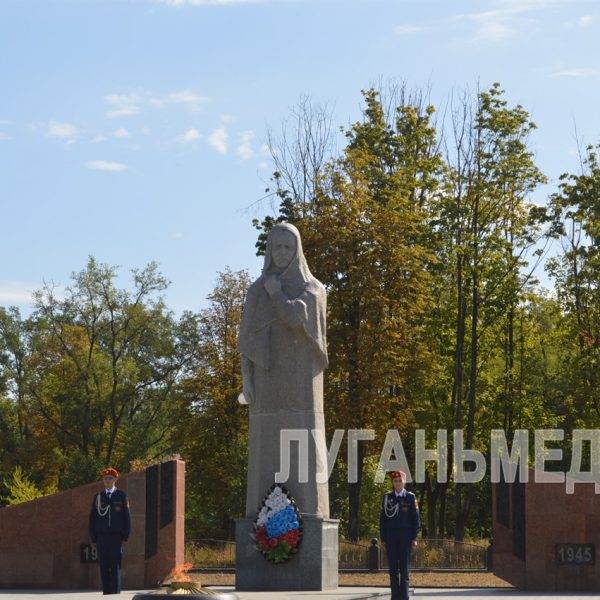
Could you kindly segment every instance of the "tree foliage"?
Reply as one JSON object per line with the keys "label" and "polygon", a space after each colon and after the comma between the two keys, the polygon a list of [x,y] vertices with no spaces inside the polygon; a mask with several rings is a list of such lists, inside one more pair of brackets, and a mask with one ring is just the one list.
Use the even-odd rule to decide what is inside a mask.
{"label": "tree foliage", "polygon": [[23,471],[20,466],[16,466],[14,470],[10,476],[3,479],[2,484],[7,491],[7,495],[2,498],[8,505],[14,505],[33,500],[55,492],[57,488],[53,487],[43,490],[39,489],[29,478]]}
{"label": "tree foliage", "polygon": [[194,317],[187,313],[176,321],[160,296],[167,284],[154,263],[133,272],[133,290],[119,289],[116,285],[116,269],[90,258],[84,270],[73,274],[73,282],[60,297],[49,285],[35,294],[35,311],[29,319],[22,321],[17,312],[3,313],[4,371],[10,399],[16,444],[13,460],[22,460],[31,472],[46,481],[56,480],[61,488],[88,482],[97,478],[100,468],[110,464],[126,472],[131,460],[151,454],[156,457],[169,450],[169,433],[175,423],[168,405],[173,389],[183,368],[196,351],[196,326]]}
{"label": "tree foliage", "polygon": [[233,272],[228,269],[219,273],[215,288],[208,297],[209,306],[199,314],[198,347],[194,360],[187,365],[186,376],[177,387],[177,401],[181,420],[176,435],[177,445],[188,464],[187,470],[188,508],[187,512],[189,537],[199,534],[233,536],[234,519],[244,513],[247,464],[248,409],[238,403],[238,396],[242,389],[240,360],[237,345],[238,332],[247,289],[249,285],[249,275],[246,271]]}
{"label": "tree foliage", "polygon": [[[511,104],[498,83],[488,89],[455,95],[440,116],[421,91],[409,92],[406,86],[363,90],[361,118],[334,135],[331,110],[303,98],[277,136],[269,134],[274,171],[268,194],[276,203],[274,213],[255,220],[259,255],[274,222],[290,221],[299,227],[310,268],[328,290],[328,336],[330,363],[325,380],[326,421],[330,438],[334,429],[374,429],[376,440],[358,444],[359,481],[348,484],[346,448],[342,448],[330,482],[331,512],[351,539],[377,534],[377,514],[383,486],[373,480],[386,431],[399,429],[410,465],[414,454],[414,430],[425,429],[427,447],[435,447],[437,429],[463,429],[465,446],[489,455],[491,429],[505,429],[509,440],[516,429],[564,427],[566,439],[574,427],[596,428],[600,420],[598,368],[600,357],[600,146],[584,149],[579,173],[565,173],[547,205],[535,204],[531,198],[545,178],[537,166],[531,140],[536,128],[523,106]],[[154,263],[133,272],[129,287],[119,288],[117,269],[90,259],[64,292],[47,285],[36,294],[34,314],[24,319],[15,308],[0,308],[0,495],[2,503],[22,501],[97,478],[99,468],[110,463],[123,470],[178,453],[187,461],[187,537],[233,537],[233,519],[244,513],[247,454],[247,410],[236,401],[242,387],[237,338],[249,277],[246,272],[221,271],[204,310],[175,317],[162,298],[168,284]],[[428,536],[461,538],[491,534],[489,476],[475,486],[437,481],[435,464],[427,463],[426,481],[415,486]],[[552,242],[558,247],[545,266],[555,288],[543,290],[535,276]],[[455,467],[449,452],[449,473]]]}
{"label": "tree foliage", "polygon": [[[374,88],[363,92],[363,119],[344,130],[346,144],[341,152],[304,177],[313,182],[312,194],[299,196],[290,173],[298,173],[288,165],[282,170],[278,154],[274,154],[276,192],[281,201],[278,214],[255,224],[261,229],[257,246],[261,250],[267,232],[276,220],[288,220],[299,226],[312,269],[328,289],[328,340],[332,360],[326,376],[326,399],[328,428],[374,428],[380,443],[387,428],[397,428],[406,435],[408,452],[413,452],[411,437],[415,427],[426,428],[430,445],[434,445],[436,429],[465,429],[465,447],[488,451],[490,429],[502,425],[509,434],[523,421],[526,408],[543,415],[543,398],[525,399],[527,351],[524,332],[536,330],[530,314],[536,309],[533,272],[539,259],[545,212],[530,201],[529,196],[545,178],[535,164],[528,138],[535,128],[523,106],[510,107],[498,83],[473,96],[466,93],[451,103],[448,120],[438,131],[434,108],[423,101],[424,94],[396,88],[392,103]],[[426,482],[419,489],[430,533],[443,536],[451,530],[459,540],[465,535],[474,499],[473,488],[437,482],[435,469],[429,465]],[[368,521],[360,515],[362,479],[349,486],[348,533],[353,540],[366,531],[360,526]],[[365,447],[359,444],[359,470],[365,469]],[[303,132],[314,121],[307,115],[301,123]],[[451,452],[447,468],[453,468]]]}

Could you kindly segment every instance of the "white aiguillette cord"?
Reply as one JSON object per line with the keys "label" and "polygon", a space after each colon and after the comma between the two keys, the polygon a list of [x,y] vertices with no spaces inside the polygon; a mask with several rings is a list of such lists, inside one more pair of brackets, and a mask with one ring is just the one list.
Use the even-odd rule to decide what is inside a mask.
{"label": "white aiguillette cord", "polygon": [[384,505],[384,509],[386,517],[390,518],[395,517],[399,510],[399,503],[394,504],[389,496],[386,496],[385,504]]}
{"label": "white aiguillette cord", "polygon": [[107,504],[103,509],[101,506],[101,493],[98,493],[96,497],[96,508],[99,515],[99,516],[104,517],[108,512],[109,520],[109,528],[111,524],[110,499],[109,500],[109,504]]}

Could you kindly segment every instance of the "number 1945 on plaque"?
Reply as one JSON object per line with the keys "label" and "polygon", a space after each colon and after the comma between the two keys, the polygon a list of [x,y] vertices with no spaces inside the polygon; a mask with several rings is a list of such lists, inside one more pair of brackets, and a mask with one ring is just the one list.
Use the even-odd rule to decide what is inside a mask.
{"label": "number 1945 on plaque", "polygon": [[560,565],[595,565],[595,544],[580,544],[570,543],[568,544],[558,544],[555,546],[557,563]]}

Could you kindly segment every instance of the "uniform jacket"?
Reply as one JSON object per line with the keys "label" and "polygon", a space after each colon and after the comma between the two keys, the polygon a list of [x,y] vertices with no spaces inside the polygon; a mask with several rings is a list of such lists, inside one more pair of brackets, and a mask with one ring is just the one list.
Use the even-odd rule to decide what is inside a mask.
{"label": "uniform jacket", "polygon": [[[95,543],[99,534],[106,533],[119,533],[122,541],[127,541],[130,533],[131,520],[128,497],[126,493],[116,488],[109,500],[105,491],[98,492],[94,497],[89,518],[89,533],[91,541]],[[98,502],[100,507],[100,512],[105,514],[101,515],[98,510]]]}
{"label": "uniform jacket", "polygon": [[408,535],[411,540],[416,540],[421,527],[420,522],[420,517],[417,499],[414,493],[406,491],[404,496],[396,498],[395,491],[384,494],[380,516],[380,537],[382,542],[386,542],[401,535]]}

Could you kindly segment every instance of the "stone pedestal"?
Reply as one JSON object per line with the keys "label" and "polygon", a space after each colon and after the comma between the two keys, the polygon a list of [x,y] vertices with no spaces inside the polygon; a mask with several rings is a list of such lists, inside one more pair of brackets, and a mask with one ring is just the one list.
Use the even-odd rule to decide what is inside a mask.
{"label": "stone pedestal", "polygon": [[255,547],[255,543],[251,536],[254,531],[252,518],[236,519],[236,590],[243,591],[319,591],[336,589],[338,585],[338,520],[302,517],[303,537],[296,555],[286,563],[274,564],[267,560]]}

